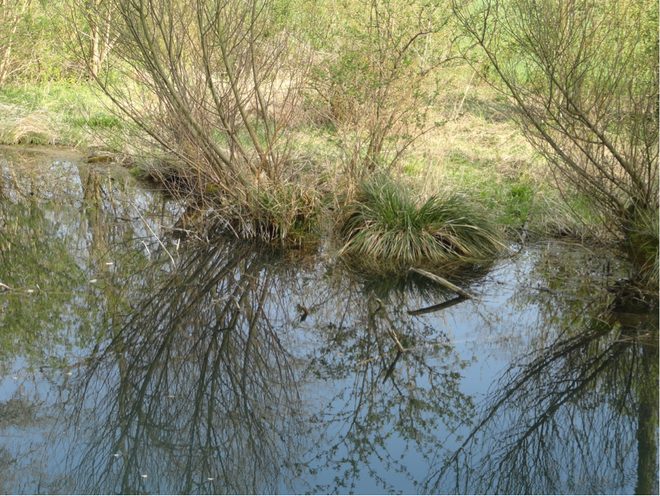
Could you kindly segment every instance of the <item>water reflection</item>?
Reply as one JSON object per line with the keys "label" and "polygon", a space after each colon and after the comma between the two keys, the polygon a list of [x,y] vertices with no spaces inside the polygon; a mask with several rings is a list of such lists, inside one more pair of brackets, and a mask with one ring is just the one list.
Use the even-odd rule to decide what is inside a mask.
{"label": "water reflection", "polygon": [[[518,299],[537,306],[546,329],[555,328],[554,332],[545,333],[545,340],[532,347],[499,378],[484,404],[481,418],[458,450],[440,462],[442,468],[432,473],[425,488],[433,492],[450,489],[457,493],[617,493],[658,494],[657,444],[658,412],[658,315],[644,308],[622,307],[620,294],[610,294],[600,281],[582,277],[582,283],[560,294],[556,275],[557,263],[547,251],[534,269],[544,277],[541,291],[518,295]],[[581,265],[577,270],[585,270],[589,266]]]}
{"label": "water reflection", "polygon": [[77,418],[71,426],[87,449],[75,473],[77,491],[156,492],[214,492],[247,493],[275,491],[280,478],[280,463],[295,459],[297,440],[296,419],[300,418],[301,408],[289,354],[280,341],[265,307],[267,297],[272,290],[271,279],[258,257],[246,247],[217,249],[207,246],[182,259],[175,274],[162,280],[141,298],[126,321],[99,351],[90,356],[91,365],[71,387],[66,408],[82,412],[95,420],[82,428]]}
{"label": "water reflection", "polygon": [[[430,322],[409,315],[408,309],[423,306],[424,296],[442,298],[442,293],[389,291],[385,294],[367,290],[355,282],[346,281],[339,293],[345,295],[346,302],[340,313],[324,318],[320,342],[313,351],[308,370],[325,383],[325,394],[319,403],[322,414],[316,420],[316,428],[321,436],[321,444],[326,447],[309,454],[312,471],[333,473],[333,478],[318,477],[323,483],[303,487],[309,492],[368,492],[376,488],[387,492],[418,491],[423,468],[427,464],[433,453],[459,425],[472,417],[472,398],[461,391],[462,370],[468,362],[457,355],[446,331]],[[327,387],[333,381],[340,381],[341,387]]]}
{"label": "water reflection", "polygon": [[445,492],[657,492],[657,321],[621,308],[619,295],[608,290],[624,268],[578,249],[556,245],[531,249],[461,282],[480,298],[461,301],[431,285],[409,280],[404,286],[365,281],[314,257],[289,257],[221,239],[210,242],[175,239],[171,231],[183,209],[139,187],[123,171],[41,161],[41,170],[1,160],[0,243],[0,280],[7,288],[0,293],[0,488],[1,492],[104,493]]}
{"label": "water reflection", "polygon": [[[160,248],[151,233],[160,231],[176,213],[163,198],[131,187],[131,178],[125,175],[115,177],[107,171],[56,161],[36,153],[27,155],[9,155],[12,161],[0,159],[0,172],[3,198],[0,202],[0,278],[3,304],[0,319],[0,369],[10,367],[14,357],[20,356],[28,360],[32,368],[62,365],[62,348],[46,358],[44,346],[50,351],[62,346],[67,354],[90,345],[105,319],[116,312],[108,311],[108,305],[120,306],[115,288],[129,288],[128,280],[141,276],[140,268],[148,261],[144,251],[150,251],[153,258],[158,258]],[[130,298],[126,290],[122,298]]]}
{"label": "water reflection", "polygon": [[[105,491],[128,492],[172,492],[259,493],[289,490],[354,487],[363,469],[382,487],[394,487],[390,478],[381,477],[382,466],[404,472],[407,466],[392,457],[388,441],[396,437],[404,444],[413,443],[422,456],[444,431],[443,425],[457,426],[465,419],[472,400],[460,392],[460,364],[452,354],[451,346],[431,328],[417,330],[410,320],[402,327],[402,316],[387,312],[393,305],[369,293],[365,307],[355,310],[352,300],[365,297],[358,283],[344,279],[331,280],[319,292],[311,277],[296,280],[301,275],[252,247],[233,244],[191,246],[180,257],[176,271],[161,278],[135,304],[123,326],[87,358],[89,364],[63,395],[64,417],[72,419],[69,436],[75,436],[72,446],[87,446],[73,474],[73,492]],[[306,478],[332,466],[341,475],[331,484],[309,483]],[[428,349],[431,341],[437,366],[430,366]],[[311,389],[323,386],[325,393],[317,398]],[[326,381],[340,385],[331,396]]]}

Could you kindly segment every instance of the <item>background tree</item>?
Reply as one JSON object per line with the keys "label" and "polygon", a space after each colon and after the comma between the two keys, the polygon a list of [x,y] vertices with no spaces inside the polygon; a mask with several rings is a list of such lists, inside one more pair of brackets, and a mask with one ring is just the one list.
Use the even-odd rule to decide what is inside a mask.
{"label": "background tree", "polygon": [[16,40],[16,36],[19,26],[30,6],[32,0],[0,0],[0,40],[0,85],[2,85],[12,70],[12,53]]}
{"label": "background tree", "polygon": [[91,77],[98,77],[107,59],[115,40],[115,34],[112,28],[115,14],[115,10],[112,2],[108,0],[65,0],[65,15],[69,22],[73,23],[73,30],[76,34],[77,47],[83,55]]}
{"label": "background tree", "polygon": [[329,12],[316,16],[312,31],[319,32],[313,39],[320,43],[311,80],[311,84],[323,103],[320,107],[323,118],[335,128],[346,171],[350,176],[359,178],[377,169],[391,169],[414,140],[428,130],[428,114],[437,95],[437,68],[451,59],[452,40],[447,28],[450,10],[440,3],[416,2],[401,2],[397,0],[359,0],[328,6]]}
{"label": "background tree", "polygon": [[650,1],[609,0],[605,1],[579,0],[489,0],[468,4],[454,3],[455,16],[487,62],[486,78],[515,102],[518,122],[529,141],[549,160],[557,177],[591,199],[600,211],[605,222],[628,243],[629,253],[642,278],[657,286],[657,252],[658,174],[658,54],[657,5]]}

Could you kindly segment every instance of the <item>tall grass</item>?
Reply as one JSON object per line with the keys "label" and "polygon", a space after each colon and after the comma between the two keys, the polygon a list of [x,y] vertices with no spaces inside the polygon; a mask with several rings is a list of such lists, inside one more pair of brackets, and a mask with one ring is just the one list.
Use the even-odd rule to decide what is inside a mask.
{"label": "tall grass", "polygon": [[340,230],[344,243],[339,253],[366,270],[374,272],[398,272],[405,271],[414,266],[437,266],[481,262],[491,259],[504,248],[497,232],[484,215],[465,198],[459,195],[434,195],[424,201],[418,201],[410,191],[383,177],[363,183],[355,201],[350,204]]}
{"label": "tall grass", "polygon": [[225,224],[239,239],[255,239],[277,245],[292,247],[301,247],[315,244],[319,238],[320,217],[322,204],[317,189],[302,182],[278,181],[267,185],[259,184],[246,189],[244,202],[227,205],[227,209],[221,216],[221,224]]}
{"label": "tall grass", "polygon": [[659,213],[657,209],[653,210],[648,209],[639,211],[633,220],[629,240],[632,261],[634,266],[639,272],[638,277],[641,282],[657,296],[660,258],[659,253],[660,236]]}

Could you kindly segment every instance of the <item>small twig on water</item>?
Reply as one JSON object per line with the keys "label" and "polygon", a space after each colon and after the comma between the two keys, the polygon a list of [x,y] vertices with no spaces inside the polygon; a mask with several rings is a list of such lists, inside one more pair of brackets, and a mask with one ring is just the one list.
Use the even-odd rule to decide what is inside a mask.
{"label": "small twig on water", "polygon": [[131,204],[137,213],[140,219],[148,230],[154,237],[169,257],[172,263],[173,267],[176,267],[176,263],[173,257],[159,237],[153,230],[149,225],[142,215],[137,206],[131,203]]}

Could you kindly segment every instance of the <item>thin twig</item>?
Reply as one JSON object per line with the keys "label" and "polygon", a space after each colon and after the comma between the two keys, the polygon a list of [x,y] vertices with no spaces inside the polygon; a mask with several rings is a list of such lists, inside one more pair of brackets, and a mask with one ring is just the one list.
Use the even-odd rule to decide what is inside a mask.
{"label": "thin twig", "polygon": [[131,205],[136,211],[140,219],[148,230],[154,237],[169,257],[171,261],[174,268],[176,268],[176,263],[173,257],[159,237],[153,230],[149,225],[142,215],[137,206],[131,203]]}

